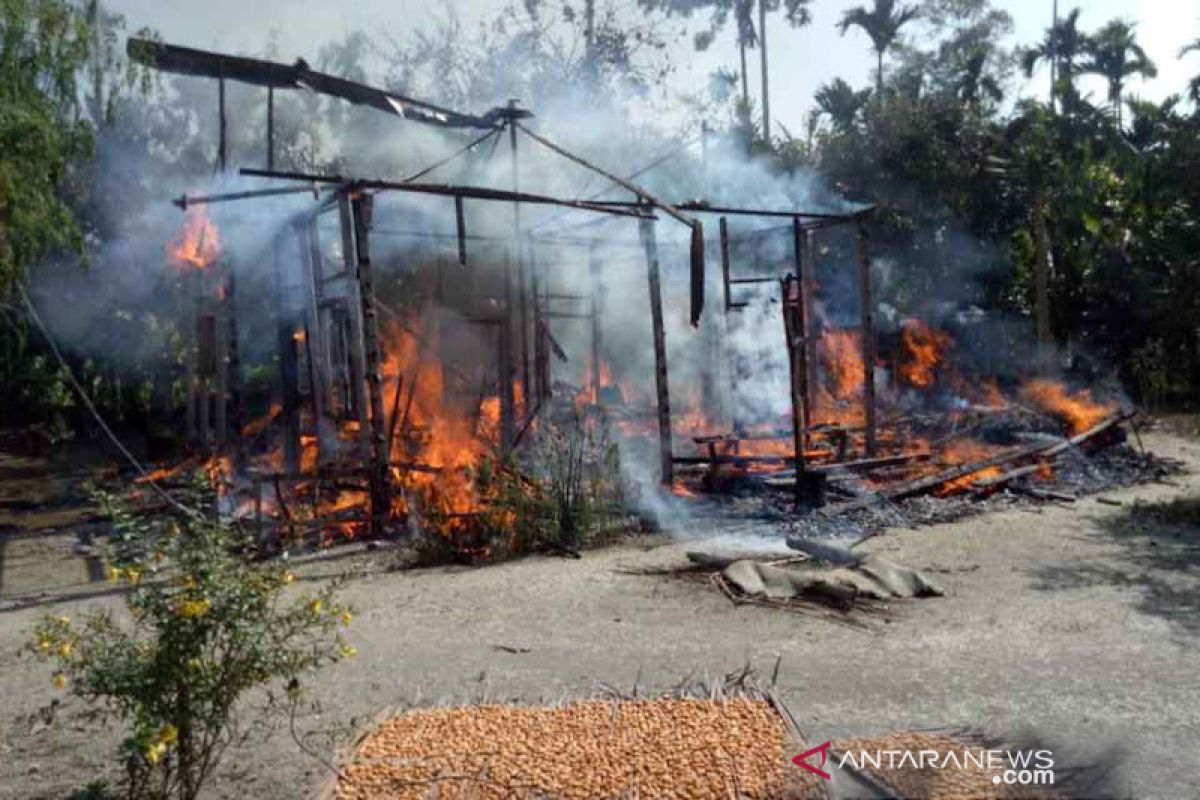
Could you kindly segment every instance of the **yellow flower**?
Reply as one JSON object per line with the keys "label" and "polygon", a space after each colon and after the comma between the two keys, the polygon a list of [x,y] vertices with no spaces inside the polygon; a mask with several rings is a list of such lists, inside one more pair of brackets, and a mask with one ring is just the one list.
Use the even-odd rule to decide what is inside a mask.
{"label": "yellow flower", "polygon": [[132,568],[127,568],[125,571],[125,575],[131,584],[135,585],[139,582],[140,576],[139,570]]}
{"label": "yellow flower", "polygon": [[357,656],[358,652],[356,648],[350,645],[343,644],[338,649],[339,655],[344,658],[353,658]]}
{"label": "yellow flower", "polygon": [[124,571],[120,568],[109,565],[107,572],[107,579],[110,581],[117,581],[124,575]]}
{"label": "yellow flower", "polygon": [[146,758],[150,763],[155,764],[159,762],[167,750],[166,744],[160,742],[149,745],[146,750]]}
{"label": "yellow flower", "polygon": [[66,688],[67,684],[67,679],[64,673],[60,672],[55,672],[52,678],[53,686],[57,689],[62,690]]}
{"label": "yellow flower", "polygon": [[319,598],[315,598],[309,602],[309,610],[314,615],[320,614],[324,607],[323,601]]}
{"label": "yellow flower", "polygon": [[65,616],[58,615],[50,618],[54,621],[62,625],[66,625],[70,623],[70,619]]}
{"label": "yellow flower", "polygon": [[42,654],[49,654],[52,649],[52,642],[49,638],[42,636],[44,637],[39,638],[36,645],[38,652]]}
{"label": "yellow flower", "polygon": [[58,654],[64,658],[69,657],[71,652],[72,646],[69,641],[62,641],[58,647]]}
{"label": "yellow flower", "polygon": [[348,626],[353,619],[353,615],[350,610],[347,609],[342,611],[340,619],[343,625]]}
{"label": "yellow flower", "polygon": [[167,723],[156,733],[156,742],[169,746],[175,743],[178,738],[178,730],[172,723]]}
{"label": "yellow flower", "polygon": [[288,584],[292,583],[295,579],[295,575],[290,571],[285,571],[282,576],[282,580],[284,584]]}
{"label": "yellow flower", "polygon": [[211,608],[211,603],[206,597],[198,600],[186,600],[178,604],[175,612],[180,616],[186,618],[198,618],[204,616]]}

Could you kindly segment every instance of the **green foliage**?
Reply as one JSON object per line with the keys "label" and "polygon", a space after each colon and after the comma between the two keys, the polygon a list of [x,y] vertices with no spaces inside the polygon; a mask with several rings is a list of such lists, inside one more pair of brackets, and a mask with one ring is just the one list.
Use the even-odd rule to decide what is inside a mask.
{"label": "green foliage", "polygon": [[0,295],[49,252],[56,249],[82,251],[83,239],[65,194],[73,164],[91,155],[92,126],[80,117],[76,79],[89,54],[91,37],[86,17],[77,4],[67,0],[0,0]]}
{"label": "green foliage", "polygon": [[299,679],[316,668],[355,654],[335,630],[351,620],[350,610],[334,604],[335,582],[312,594],[298,595],[286,589],[295,577],[281,564],[254,563],[240,553],[253,551],[252,544],[226,528],[202,521],[150,523],[131,515],[110,497],[99,497],[116,527],[109,578],[127,585],[128,622],[105,610],[92,611],[79,624],[63,616],[46,616],[36,630],[31,649],[56,664],[53,683],[87,703],[86,718],[99,722],[116,717],[128,726],[121,752],[130,797],[196,797],[228,746],[239,738],[237,703],[250,689],[282,684],[290,697],[299,691]]}

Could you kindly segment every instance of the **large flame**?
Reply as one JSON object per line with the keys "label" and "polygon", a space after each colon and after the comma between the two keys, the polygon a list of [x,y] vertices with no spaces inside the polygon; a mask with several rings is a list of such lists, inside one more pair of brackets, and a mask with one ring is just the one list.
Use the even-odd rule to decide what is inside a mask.
{"label": "large flame", "polygon": [[1085,389],[1072,393],[1065,384],[1060,381],[1042,378],[1028,380],[1021,389],[1022,398],[1067,422],[1072,434],[1078,434],[1088,430],[1114,414],[1120,408],[1117,402],[1104,403],[1093,400],[1090,390]]}
{"label": "large flame", "polygon": [[190,206],[186,211],[181,227],[167,247],[167,253],[170,263],[182,269],[191,269],[203,270],[215,262],[222,254],[217,228],[208,216],[204,205]]}
{"label": "large flame", "polygon": [[935,381],[939,365],[943,363],[946,351],[953,343],[953,339],[948,333],[935,329],[918,319],[909,319],[904,322],[902,332],[902,340],[904,348],[904,358],[897,366],[898,374],[903,381],[912,386],[925,389],[931,387]]}

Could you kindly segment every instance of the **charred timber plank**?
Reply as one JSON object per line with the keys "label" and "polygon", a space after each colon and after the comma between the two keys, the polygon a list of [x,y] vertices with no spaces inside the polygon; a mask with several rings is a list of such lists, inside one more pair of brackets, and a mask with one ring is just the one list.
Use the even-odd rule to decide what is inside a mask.
{"label": "charred timber plank", "polygon": [[1101,434],[1129,418],[1132,414],[1122,414],[1108,419],[1085,431],[1059,443],[1034,445],[1004,452],[990,458],[966,464],[959,465],[935,475],[903,482],[867,497],[823,509],[822,513],[830,516],[866,507],[885,500],[899,499],[927,492],[953,480],[993,467],[1016,463],[1028,458],[1046,459],[1052,458]]}
{"label": "charred timber plank", "polygon": [[929,460],[933,453],[923,452],[850,461],[816,465],[810,467],[811,470],[831,472],[841,470],[853,471],[858,470],[868,470],[876,468],[906,464],[911,462]]}

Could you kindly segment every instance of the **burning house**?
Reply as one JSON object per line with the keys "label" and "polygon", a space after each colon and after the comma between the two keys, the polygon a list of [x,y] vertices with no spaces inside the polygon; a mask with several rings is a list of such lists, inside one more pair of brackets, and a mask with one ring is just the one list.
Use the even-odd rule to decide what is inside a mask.
{"label": "burning house", "polygon": [[[131,39],[131,56],[158,69],[218,79],[222,88],[220,153],[224,164],[224,82],[239,81],[267,88],[267,168],[240,171],[271,185],[239,191],[181,196],[182,225],[167,252],[190,297],[186,427],[220,489],[222,514],[254,522],[265,542],[309,534],[381,537],[417,527],[433,528],[467,553],[488,552],[480,527],[503,532],[517,523],[505,492],[539,492],[520,464],[527,444],[563,419],[617,441],[627,473],[683,497],[750,486],[793,508],[818,509],[824,518],[919,494],[976,497],[1054,477],[1054,461],[1087,442],[1111,442],[1126,412],[1120,402],[1029,370],[994,370],[987,359],[968,357],[976,332],[970,317],[898,318],[880,311],[868,238],[870,207],[836,211],[715,205],[703,200],[668,202],[536,133],[516,102],[476,117],[311,71],[302,61],[292,67]],[[274,91],[307,88],[429,125],[483,133],[455,155],[403,180],[278,171],[273,166],[270,120]],[[568,198],[521,189],[518,143],[540,149],[625,191],[632,199]],[[222,209],[271,201],[273,227],[261,233],[253,280],[241,280],[238,259],[221,251]],[[510,187],[424,182],[425,175],[453,159],[508,140]],[[273,372],[271,397],[251,397],[245,386],[241,339],[248,316],[275,329],[256,359]],[[530,208],[560,209],[572,224],[525,226]]]}

